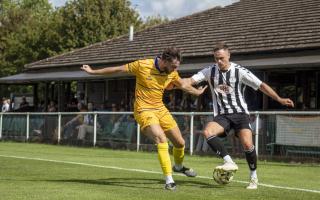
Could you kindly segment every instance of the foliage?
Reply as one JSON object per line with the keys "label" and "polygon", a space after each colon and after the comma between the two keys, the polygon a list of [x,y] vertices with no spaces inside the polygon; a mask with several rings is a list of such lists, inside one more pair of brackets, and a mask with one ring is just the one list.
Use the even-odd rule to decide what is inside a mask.
{"label": "foliage", "polygon": [[23,70],[23,66],[27,63],[53,55],[54,50],[50,49],[50,44],[55,42],[54,34],[52,34],[52,25],[54,24],[53,17],[53,9],[47,0],[33,0],[13,1],[5,0],[5,3],[3,7],[3,12],[1,12],[0,21],[2,25],[1,28],[1,40],[0,38],[1,56],[0,62],[1,68],[0,75],[3,76],[19,72]]}
{"label": "foliage", "polygon": [[132,24],[139,27],[142,22],[137,12],[131,8],[129,1],[125,0],[75,0],[67,2],[65,6],[58,10],[59,14],[62,18],[63,22],[60,27],[59,32],[62,37],[63,35],[63,41],[66,49],[70,49],[82,47],[91,44],[102,41],[124,34],[128,32],[128,27]]}
{"label": "foliage", "polygon": [[168,21],[168,19],[157,16],[148,17],[144,23],[136,11],[130,7],[130,2],[127,0],[72,0],[67,2],[65,6],[54,9],[47,0],[2,0],[0,7],[0,63],[1,67],[0,76],[4,76],[20,72],[22,71],[25,64],[29,63],[59,54],[76,48],[80,48],[94,43],[103,41],[120,35],[127,34],[129,25],[134,25],[138,31],[154,25]]}
{"label": "foliage", "polygon": [[142,30],[148,28],[155,26],[160,24],[169,22],[169,19],[166,17],[162,17],[159,15],[155,16],[148,16],[145,21],[144,24],[143,24],[138,28]]}
{"label": "foliage", "polygon": [[[24,65],[78,48],[106,40],[128,33],[130,25],[134,25],[138,31],[140,30],[168,20],[160,17],[151,17],[144,23],[139,16],[138,12],[131,7],[129,0],[69,0],[66,5],[59,8],[53,8],[48,0],[1,0],[0,7],[0,77],[6,76],[22,72],[24,69]],[[0,91],[3,93],[8,93],[10,89]]]}

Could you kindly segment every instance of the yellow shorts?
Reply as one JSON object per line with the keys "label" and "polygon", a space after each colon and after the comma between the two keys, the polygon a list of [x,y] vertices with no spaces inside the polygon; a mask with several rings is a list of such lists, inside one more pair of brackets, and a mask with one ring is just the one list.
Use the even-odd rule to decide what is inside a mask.
{"label": "yellow shorts", "polygon": [[134,112],[134,116],[136,120],[139,124],[142,130],[146,127],[152,124],[159,124],[164,131],[167,131],[176,127],[177,127],[177,123],[176,122],[170,113],[167,109],[168,108],[162,108],[158,110],[154,110],[136,111]]}

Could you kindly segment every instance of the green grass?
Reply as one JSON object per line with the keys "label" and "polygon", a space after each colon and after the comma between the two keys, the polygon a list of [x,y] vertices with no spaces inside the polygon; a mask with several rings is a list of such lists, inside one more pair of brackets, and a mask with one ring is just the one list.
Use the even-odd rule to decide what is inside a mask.
{"label": "green grass", "polygon": [[[236,160],[240,168],[235,177],[235,181],[226,186],[217,185],[210,179],[213,167],[219,164],[222,160],[212,157],[186,156],[185,164],[195,169],[202,178],[189,178],[181,176],[173,176],[178,186],[177,191],[173,192],[163,190],[164,184],[162,174],[131,171],[125,169],[137,169],[160,172],[160,168],[156,153],[121,151],[93,148],[83,148],[22,143],[0,142],[0,199],[6,200],[15,199],[30,199],[34,200],[55,199],[109,199],[125,199],[129,200],[142,199],[172,199],[176,200],[203,199],[221,199],[225,200],[234,199],[320,199],[320,183],[319,178],[320,166],[313,164],[294,164],[259,161],[258,175],[260,183],[273,185],[277,188],[261,186],[255,191],[250,191],[245,189],[246,184],[238,181],[248,181],[248,169],[245,160]],[[278,188],[277,186],[315,190],[319,193]],[[53,162],[41,160],[16,158],[4,156],[12,156],[53,160],[61,162]],[[119,167],[124,169],[112,169],[107,166]],[[84,163],[97,166],[84,165],[79,163]]]}

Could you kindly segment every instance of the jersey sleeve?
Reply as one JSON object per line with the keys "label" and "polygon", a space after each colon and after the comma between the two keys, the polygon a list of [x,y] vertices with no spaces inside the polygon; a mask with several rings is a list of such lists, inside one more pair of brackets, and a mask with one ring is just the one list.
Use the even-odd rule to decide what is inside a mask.
{"label": "jersey sleeve", "polygon": [[258,90],[259,89],[261,84],[262,84],[262,81],[253,74],[253,73],[246,69],[242,69],[241,71],[242,77],[242,82],[246,85],[247,85],[255,90]]}
{"label": "jersey sleeve", "polygon": [[138,60],[133,62],[132,62],[125,65],[126,67],[127,72],[132,74],[136,75],[139,70],[140,64]]}
{"label": "jersey sleeve", "polygon": [[172,82],[180,80],[181,78],[178,72],[176,71],[175,70],[174,75],[172,81]]}
{"label": "jersey sleeve", "polygon": [[205,68],[200,71],[196,74],[195,74],[191,77],[196,83],[200,83],[200,82],[208,80],[208,78],[210,75],[210,67],[206,67],[208,68]]}

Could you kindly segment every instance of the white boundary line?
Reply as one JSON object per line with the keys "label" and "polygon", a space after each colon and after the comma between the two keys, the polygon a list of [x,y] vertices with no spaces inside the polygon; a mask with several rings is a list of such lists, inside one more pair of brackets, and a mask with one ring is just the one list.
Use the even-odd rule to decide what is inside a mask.
{"label": "white boundary line", "polygon": [[[85,166],[102,168],[111,169],[128,171],[137,172],[147,173],[158,174],[163,174],[160,172],[147,170],[135,169],[131,169],[113,166],[108,166],[91,164],[87,163],[75,162],[69,161],[53,160],[49,159],[35,158],[19,156],[1,155],[0,153],[0,157],[11,158],[22,159],[33,160],[50,162],[59,163],[69,164],[80,165]],[[272,188],[282,189],[299,191],[315,193],[319,193],[320,195],[320,190],[315,190],[299,188],[289,187],[272,185],[268,184],[259,183],[259,186],[262,186]],[[197,176],[197,178],[206,179],[212,179],[211,177],[201,176]],[[243,183],[247,184],[249,182],[243,181],[233,180],[234,182]],[[185,176],[180,174],[175,174],[175,175],[180,176]]]}

